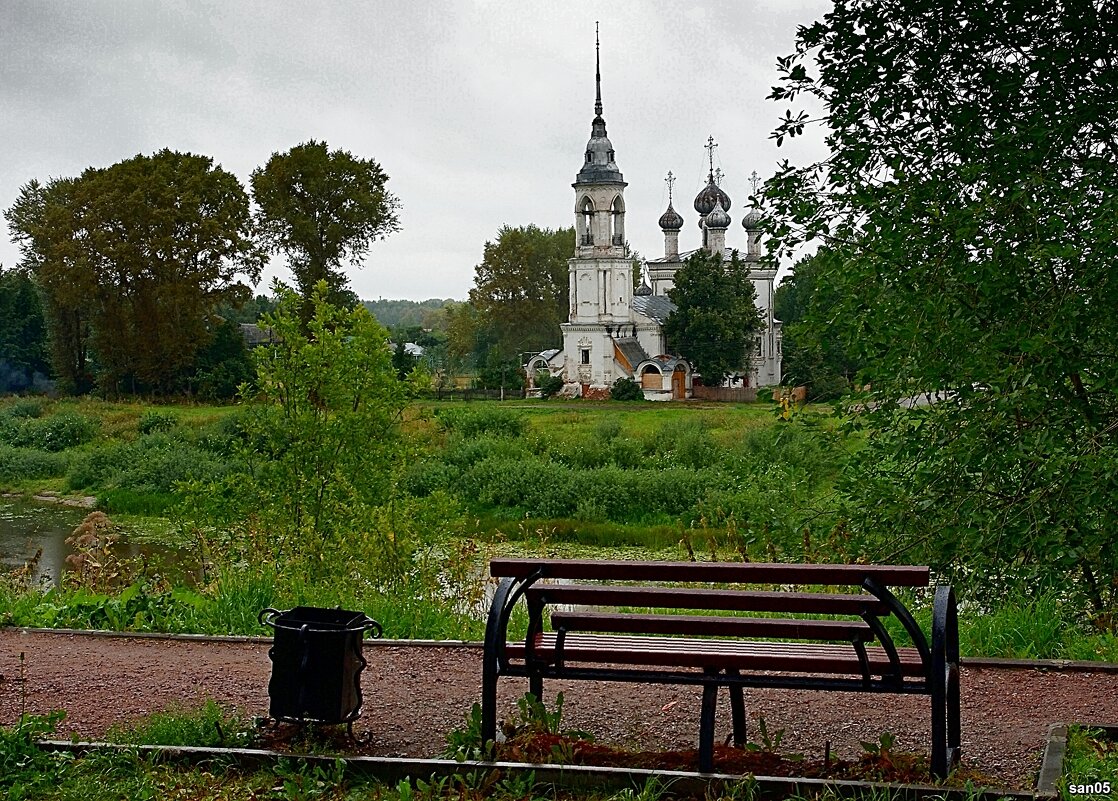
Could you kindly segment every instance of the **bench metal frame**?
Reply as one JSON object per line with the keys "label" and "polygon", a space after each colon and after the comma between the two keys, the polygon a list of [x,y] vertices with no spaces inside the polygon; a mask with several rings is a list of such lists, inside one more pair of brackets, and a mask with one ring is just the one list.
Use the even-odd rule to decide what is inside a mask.
{"label": "bench metal frame", "polygon": [[[528,678],[530,692],[541,700],[544,678],[694,685],[703,687],[699,731],[700,772],[712,771],[717,692],[723,685],[729,689],[734,743],[741,748],[746,742],[745,687],[756,687],[929,695],[931,702],[932,773],[944,778],[959,758],[961,737],[957,613],[954,593],[948,585],[935,588],[931,644],[908,610],[886,586],[928,586],[928,568],[899,566],[659,562],[598,560],[497,559],[491,562],[491,575],[501,578],[490,607],[485,635],[482,686],[482,739],[488,742],[496,737],[498,680],[502,675]],[[662,667],[626,666],[567,666],[563,660],[564,630],[555,633],[555,659],[532,659],[533,647],[543,632],[543,612],[548,604],[529,592],[542,578],[622,582],[635,581],[677,581],[746,584],[846,585],[862,587],[869,602],[858,613],[889,660],[889,670],[871,670],[864,642],[857,638],[851,641],[862,675],[847,677],[810,675],[810,671],[769,674],[726,665],[726,658],[711,657],[714,664],[698,669],[671,669],[670,661]],[[905,676],[900,655],[880,618],[894,614],[911,639],[921,664],[920,676]],[[509,620],[520,599],[526,599],[530,620],[523,661],[512,661],[506,651]],[[702,592],[682,591],[680,597],[694,596],[687,606],[702,610]],[[647,587],[624,585],[639,596]],[[757,641],[725,638],[726,643]],[[728,609],[724,603],[708,609]],[[780,593],[772,594],[778,607]],[[595,635],[606,641],[611,634]]]}

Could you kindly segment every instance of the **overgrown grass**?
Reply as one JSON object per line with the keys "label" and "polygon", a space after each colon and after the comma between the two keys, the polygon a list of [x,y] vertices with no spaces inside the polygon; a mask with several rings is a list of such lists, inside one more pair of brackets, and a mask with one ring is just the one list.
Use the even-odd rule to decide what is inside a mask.
{"label": "overgrown grass", "polygon": [[[1081,726],[1068,726],[1067,748],[1059,788],[1061,798],[1067,800],[1086,798],[1113,798],[1118,792],[1118,742],[1106,735],[1102,730]],[[1070,792],[1074,785],[1076,792]]]}
{"label": "overgrown grass", "polygon": [[105,738],[107,742],[134,745],[188,746],[201,747],[243,747],[248,745],[254,736],[252,722],[235,711],[227,711],[211,699],[207,699],[201,706],[193,708],[178,704],[131,722],[115,725],[108,730]]}

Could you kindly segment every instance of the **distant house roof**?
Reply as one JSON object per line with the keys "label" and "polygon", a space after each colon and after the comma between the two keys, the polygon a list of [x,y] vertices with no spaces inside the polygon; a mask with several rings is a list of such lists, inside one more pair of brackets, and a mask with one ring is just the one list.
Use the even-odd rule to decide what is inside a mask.
{"label": "distant house roof", "polygon": [[263,328],[255,323],[240,323],[240,331],[243,339],[246,345],[251,348],[266,344],[269,344],[275,341],[274,333],[271,328]]}
{"label": "distant house roof", "polygon": [[[408,342],[404,342],[404,350],[407,355],[417,359],[422,358],[425,354],[425,348],[414,343]],[[395,351],[397,343],[389,341],[388,346],[390,350]]]}
{"label": "distant house roof", "polygon": [[668,297],[661,295],[640,295],[632,297],[631,306],[633,310],[663,325],[676,307]]}

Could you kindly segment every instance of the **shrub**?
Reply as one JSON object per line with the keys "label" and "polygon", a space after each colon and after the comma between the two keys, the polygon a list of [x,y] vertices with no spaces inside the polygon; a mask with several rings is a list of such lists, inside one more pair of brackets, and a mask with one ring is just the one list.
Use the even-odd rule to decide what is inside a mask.
{"label": "shrub", "polygon": [[177,421],[175,415],[167,412],[162,412],[153,410],[145,411],[141,417],[138,424],[138,429],[140,433],[146,435],[159,432],[167,432],[174,428]]}
{"label": "shrub", "polygon": [[39,479],[59,477],[66,474],[70,461],[68,455],[26,448],[19,448],[0,444],[0,481],[15,481],[23,479]]}
{"label": "shrub", "polygon": [[472,438],[486,433],[499,436],[520,437],[527,429],[527,420],[523,415],[494,406],[481,406],[472,408],[441,408],[436,410],[435,415],[443,429],[456,432],[467,438]]}
{"label": "shrub", "polygon": [[43,408],[42,402],[38,399],[30,398],[23,398],[17,400],[9,406],[3,410],[2,415],[6,417],[23,419],[32,418],[38,418],[42,416]]}
{"label": "shrub", "polygon": [[10,443],[18,446],[56,452],[80,445],[90,441],[95,437],[99,429],[99,421],[73,412],[63,412],[47,418],[27,418],[19,428]]}
{"label": "shrub", "polygon": [[540,392],[541,398],[546,399],[550,398],[561,391],[565,384],[564,379],[559,375],[553,375],[547,374],[541,376],[537,382]]}
{"label": "shrub", "polygon": [[229,466],[211,453],[179,438],[157,433],[146,436],[137,441],[112,444],[75,458],[67,476],[69,489],[128,489],[136,492],[159,493],[174,493],[179,482],[194,480],[215,480],[228,473]]}
{"label": "shrub", "polygon": [[644,400],[644,395],[643,390],[640,384],[629,378],[623,377],[617,379],[613,384],[610,390],[610,396],[611,400],[622,401],[629,401]]}

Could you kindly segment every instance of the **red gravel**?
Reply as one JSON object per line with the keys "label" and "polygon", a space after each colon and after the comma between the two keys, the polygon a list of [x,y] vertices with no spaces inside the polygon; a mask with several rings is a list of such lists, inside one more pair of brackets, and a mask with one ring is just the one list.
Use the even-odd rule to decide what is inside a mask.
{"label": "red gravel", "polygon": [[[267,715],[270,664],[266,644],[113,637],[0,629],[0,725],[16,722],[23,703],[28,713],[41,714],[58,707],[68,712],[58,734],[97,740],[110,726],[177,703],[191,705],[209,697],[249,715]],[[964,764],[1015,787],[1028,788],[1034,783],[1049,723],[1118,721],[1118,674],[1100,672],[968,667],[961,672]],[[367,641],[364,652],[369,664],[361,679],[365,700],[364,714],[354,728],[371,739],[369,752],[381,756],[434,757],[441,751],[447,731],[463,723],[464,715],[480,695],[481,650],[477,648],[416,646]],[[860,750],[859,741],[876,741],[885,729],[897,735],[897,749],[927,752],[929,738],[928,699],[924,697],[798,691],[746,690],[750,718],[764,717],[770,732],[785,729],[781,748],[819,759],[828,740],[835,755],[852,759]],[[696,742],[700,691],[692,687],[556,682],[544,686],[549,702],[560,689],[565,695],[563,726],[593,732],[601,742],[647,748],[692,748]],[[501,680],[501,708],[508,712],[526,688],[524,680]],[[729,733],[729,705],[725,695],[720,701],[719,738]],[[21,652],[25,682],[19,682]],[[753,724],[750,739],[760,740]]]}

